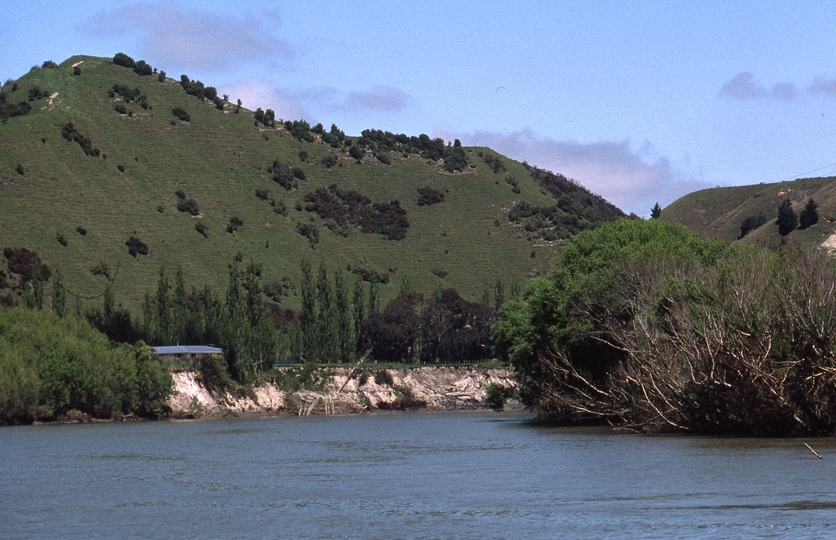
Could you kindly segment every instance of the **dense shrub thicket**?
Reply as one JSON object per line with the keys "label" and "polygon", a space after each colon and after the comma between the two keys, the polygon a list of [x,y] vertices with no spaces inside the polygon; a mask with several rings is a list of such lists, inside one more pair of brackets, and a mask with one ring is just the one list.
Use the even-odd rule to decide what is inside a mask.
{"label": "dense shrub thicket", "polygon": [[444,193],[428,186],[418,188],[419,197],[417,203],[420,206],[428,206],[440,203],[444,201]]}
{"label": "dense shrub thicket", "polygon": [[326,226],[336,234],[344,236],[348,234],[352,225],[359,227],[362,232],[370,234],[381,234],[390,240],[403,240],[409,225],[405,211],[397,200],[386,203],[372,203],[369,198],[353,190],[342,190],[335,183],[325,188],[319,188],[304,195],[305,210],[316,214],[324,220]]}
{"label": "dense shrub thicket", "polygon": [[0,119],[5,122],[12,117],[28,114],[32,107],[29,105],[28,101],[24,100],[16,104],[9,102],[9,96],[4,90],[0,92]]}
{"label": "dense shrub thicket", "polygon": [[521,384],[521,399],[547,417],[561,422],[601,420],[644,431],[683,431],[755,435],[832,435],[836,430],[836,340],[836,263],[826,252],[793,250],[774,252],[755,246],[726,245],[714,240],[705,240],[681,226],[658,221],[621,220],[578,235],[559,253],[553,273],[531,281],[523,300],[504,305],[492,334],[500,349],[509,355]]}
{"label": "dense shrub thicket", "polygon": [[83,135],[76,129],[72,123],[68,121],[62,128],[61,134],[64,139],[77,142],[81,147],[87,156],[95,157],[99,157],[101,151],[97,148],[94,148],[90,139]]}
{"label": "dense shrub thicket", "polygon": [[15,423],[54,419],[75,410],[103,419],[130,413],[148,416],[160,415],[173,388],[173,382],[166,368],[152,358],[151,349],[143,344],[112,346],[106,337],[84,320],[62,318],[51,312],[20,307],[12,308],[0,306],[0,423]]}

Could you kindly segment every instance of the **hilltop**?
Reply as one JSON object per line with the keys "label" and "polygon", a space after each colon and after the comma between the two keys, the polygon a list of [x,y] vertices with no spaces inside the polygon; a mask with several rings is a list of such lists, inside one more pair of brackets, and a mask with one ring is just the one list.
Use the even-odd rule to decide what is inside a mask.
{"label": "hilltop", "polygon": [[476,300],[501,279],[506,289],[548,269],[558,244],[576,232],[623,215],[620,210],[566,178],[504,157],[488,148],[466,147],[435,139],[370,130],[350,137],[337,128],[275,118],[274,111],[248,110],[233,96],[217,96],[215,89],[183,76],[177,79],[122,54],[112,59],[76,55],[59,64],[48,62],[2,87],[0,143],[0,247],[33,249],[52,270],[59,270],[68,289],[83,296],[101,293],[107,276],[116,277],[113,290],[118,301],[137,309],[145,292],[154,288],[160,269],[181,266],[188,284],[225,290],[228,264],[235,258],[262,264],[262,281],[281,291],[282,303],[296,308],[302,259],[381,281],[384,301],[403,287],[426,292],[451,287]]}
{"label": "hilltop", "polygon": [[[774,248],[784,242],[793,242],[803,245],[823,245],[836,231],[836,177],[800,179],[777,183],[730,187],[721,187],[697,191],[682,197],[663,209],[660,219],[681,223],[704,235],[719,238],[728,242],[739,240],[743,243],[755,243]],[[819,219],[817,224],[805,230],[797,229],[785,236],[780,235],[776,221],[779,206],[788,199],[796,214],[800,214],[809,199],[813,199],[818,206]],[[749,231],[741,237],[743,223]]]}

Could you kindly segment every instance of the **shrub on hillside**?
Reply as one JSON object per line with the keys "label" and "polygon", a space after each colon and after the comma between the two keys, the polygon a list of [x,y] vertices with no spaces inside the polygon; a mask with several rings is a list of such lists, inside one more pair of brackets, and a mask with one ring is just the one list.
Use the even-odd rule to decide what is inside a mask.
{"label": "shrub on hillside", "polygon": [[232,216],[229,221],[227,225],[226,231],[231,234],[233,234],[243,225],[243,221],[236,216]]}
{"label": "shrub on hillside", "polygon": [[200,221],[195,224],[195,230],[205,237],[206,238],[208,238],[208,231],[209,229],[207,225],[206,225],[201,221]]}
{"label": "shrub on hillside", "polygon": [[190,122],[190,115],[183,108],[179,107],[174,107],[172,110],[172,114],[179,119],[184,122]]}
{"label": "shrub on hillside", "polygon": [[440,203],[444,201],[444,193],[428,186],[418,188],[419,198],[417,204],[420,206],[427,206]]}
{"label": "shrub on hillside", "polygon": [[303,181],[307,178],[304,172],[301,168],[297,167],[293,167],[291,170],[293,177],[299,180]]}
{"label": "shrub on hillside", "polygon": [[126,242],[125,244],[128,248],[128,253],[135,258],[137,254],[142,255],[148,255],[149,251],[148,245],[135,236],[131,236]]}
{"label": "shrub on hillside", "polygon": [[740,234],[737,239],[740,239],[746,236],[750,232],[758,228],[764,224],[768,221],[767,217],[763,215],[756,215],[754,216],[750,216],[744,219],[741,224],[740,229]]}
{"label": "shrub on hillside", "polygon": [[54,69],[59,67],[58,64],[51,60],[44,61],[41,67],[46,69],[50,68]]}
{"label": "shrub on hillside", "polygon": [[178,199],[177,206],[178,211],[187,212],[191,215],[196,216],[200,214],[199,206],[195,199],[191,198],[187,198],[185,194],[182,190],[177,190],[175,193]]}
{"label": "shrub on hillside", "polygon": [[311,246],[313,249],[319,242],[319,231],[316,225],[308,223],[302,222],[297,223],[297,232],[308,239]]}
{"label": "shrub on hillside", "polygon": [[11,248],[7,247],[2,251],[7,261],[7,268],[13,274],[17,274],[23,282],[36,281],[45,281],[49,279],[52,273],[48,266],[42,261],[37,253],[26,248]]}
{"label": "shrub on hillside", "polygon": [[35,86],[28,91],[28,101],[36,101],[36,100],[48,97],[50,95],[48,91],[40,89],[40,86]]}
{"label": "shrub on hillside", "polygon": [[323,157],[321,161],[322,165],[329,169],[333,168],[337,164],[338,160],[337,156],[331,155],[330,154],[324,157]]}

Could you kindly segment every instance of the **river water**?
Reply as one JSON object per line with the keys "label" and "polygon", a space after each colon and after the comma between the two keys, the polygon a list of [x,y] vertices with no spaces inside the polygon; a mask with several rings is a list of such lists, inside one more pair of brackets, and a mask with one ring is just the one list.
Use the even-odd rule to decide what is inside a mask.
{"label": "river water", "polygon": [[521,413],[474,413],[424,413],[246,419],[207,421],[13,427],[0,429],[0,538],[511,538],[638,538],[833,537],[836,533],[836,441],[806,440],[824,456],[819,460],[798,441],[631,435],[604,430],[533,427]]}

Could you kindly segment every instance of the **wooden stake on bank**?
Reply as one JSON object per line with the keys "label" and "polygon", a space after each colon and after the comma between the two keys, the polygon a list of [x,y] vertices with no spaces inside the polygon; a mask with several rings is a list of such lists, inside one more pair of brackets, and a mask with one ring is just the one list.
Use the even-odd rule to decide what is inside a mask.
{"label": "wooden stake on bank", "polygon": [[812,448],[809,444],[805,443],[804,444],[814,455],[820,459],[822,459],[822,456]]}

